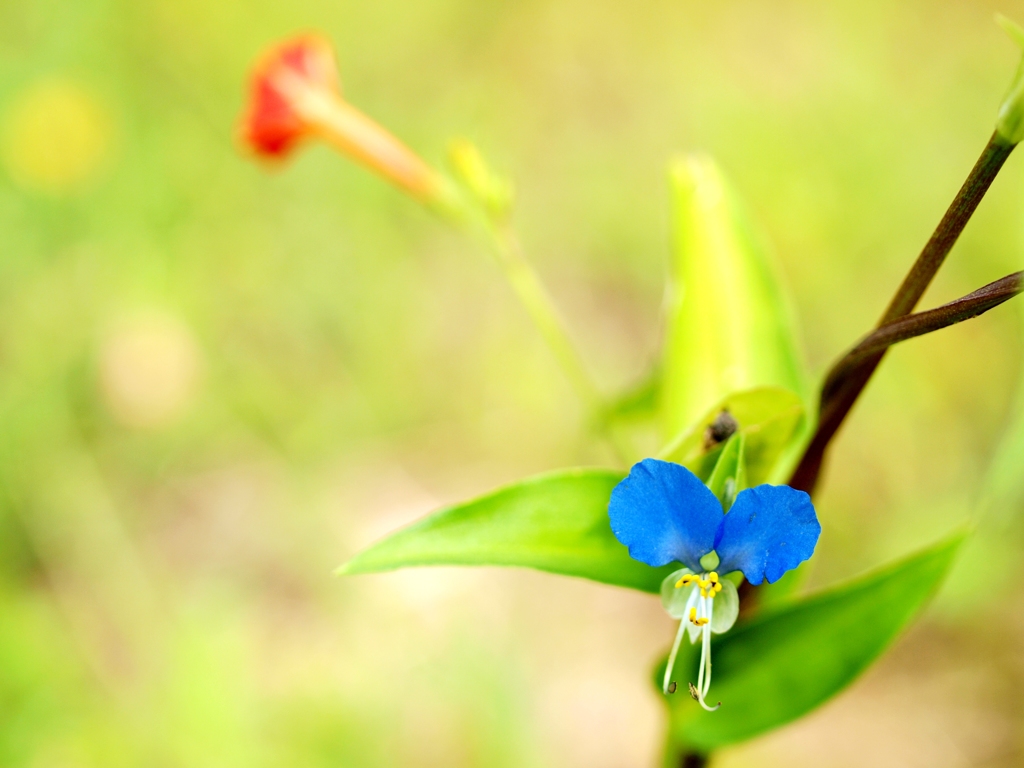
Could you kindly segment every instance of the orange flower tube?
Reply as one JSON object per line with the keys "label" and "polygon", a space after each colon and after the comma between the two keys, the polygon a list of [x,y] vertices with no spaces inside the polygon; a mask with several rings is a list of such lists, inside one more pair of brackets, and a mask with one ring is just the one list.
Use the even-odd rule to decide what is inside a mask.
{"label": "orange flower tube", "polygon": [[314,35],[304,35],[275,46],[260,59],[251,74],[249,100],[240,124],[240,134],[244,145],[259,156],[267,158],[283,158],[306,139],[316,137],[328,142],[347,155],[380,174],[424,203],[441,205],[445,197],[445,180],[392,134],[343,99],[333,51],[326,41]]}

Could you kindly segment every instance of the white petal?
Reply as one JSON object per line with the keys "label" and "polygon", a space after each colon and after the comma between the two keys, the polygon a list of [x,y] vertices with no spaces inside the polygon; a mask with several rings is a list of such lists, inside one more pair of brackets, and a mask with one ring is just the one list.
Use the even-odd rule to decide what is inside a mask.
{"label": "white petal", "polygon": [[661,599],[663,607],[670,616],[676,619],[683,619],[688,613],[688,606],[687,602],[689,589],[684,587],[676,588],[675,585],[682,576],[692,574],[691,569],[685,568],[674,572],[664,579],[661,586]]}
{"label": "white petal", "polygon": [[727,631],[734,625],[739,613],[739,600],[737,590],[731,580],[723,578],[720,583],[722,584],[722,591],[717,594],[713,600],[714,608],[710,625],[712,633],[723,633]]}

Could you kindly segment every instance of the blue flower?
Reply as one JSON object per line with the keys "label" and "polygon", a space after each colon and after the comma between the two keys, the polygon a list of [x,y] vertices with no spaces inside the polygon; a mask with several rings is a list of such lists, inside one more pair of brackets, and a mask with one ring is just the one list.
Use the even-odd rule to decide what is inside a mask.
{"label": "blue flower", "polygon": [[726,513],[719,499],[691,472],[681,465],[649,458],[633,466],[627,478],[617,484],[608,507],[612,531],[634,559],[656,567],[678,561],[686,567],[667,577],[662,588],[662,602],[673,617],[682,619],[665,674],[664,689],[668,692],[670,674],[684,629],[689,628],[691,642],[701,635],[703,643],[697,686],[691,685],[691,694],[708,710],[705,700],[710,684],[710,633],[728,631],[738,615],[738,597],[733,582],[718,575],[740,571],[752,585],[773,583],[812,555],[821,530],[808,494],[785,486],[762,485],[741,491]]}

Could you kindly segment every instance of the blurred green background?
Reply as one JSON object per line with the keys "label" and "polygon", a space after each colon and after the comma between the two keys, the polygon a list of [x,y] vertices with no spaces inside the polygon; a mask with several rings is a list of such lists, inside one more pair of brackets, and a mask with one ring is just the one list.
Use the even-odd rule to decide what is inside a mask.
{"label": "blurred green background", "polygon": [[[799,310],[808,360],[818,373],[875,320],[982,148],[1020,53],[991,20],[996,9],[1024,22],[1024,2],[664,2],[651,3],[265,0],[3,0],[0,18],[0,764],[6,768],[306,766],[648,766],[656,763],[662,724],[648,671],[674,630],[657,602],[640,594],[523,571],[435,569],[339,580],[330,571],[362,545],[435,507],[539,470],[609,460],[589,438],[568,386],[494,268],[472,245],[378,179],[318,146],[273,173],[240,155],[232,137],[250,61],[268,44],[298,30],[317,29],[335,43],[347,97],[435,162],[453,135],[470,136],[518,186],[517,227],[602,385],[610,391],[638,381],[657,357],[668,234],[667,160],[677,151],[708,150],[719,160],[769,232]],[[1022,588],[1024,401],[1019,385],[1024,311],[1012,303],[978,320],[896,349],[839,439],[818,507],[825,528],[812,579],[827,584],[939,537],[968,515],[980,514],[979,536],[936,606],[879,666],[840,698],[799,724],[718,756],[716,766],[1015,766],[1024,758],[1024,592]],[[1024,265],[1024,170],[1013,156],[925,301],[934,306]]]}

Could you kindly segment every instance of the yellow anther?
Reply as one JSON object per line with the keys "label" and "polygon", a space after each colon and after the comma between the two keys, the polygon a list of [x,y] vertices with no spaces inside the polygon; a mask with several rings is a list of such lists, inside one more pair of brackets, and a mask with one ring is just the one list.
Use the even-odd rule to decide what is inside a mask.
{"label": "yellow anther", "polygon": [[702,598],[707,598],[708,594],[706,590],[701,588],[700,593]]}
{"label": "yellow anther", "polygon": [[678,588],[688,586],[696,580],[698,580],[696,576],[692,574],[685,574],[676,582],[675,587]]}
{"label": "yellow anther", "polygon": [[715,572],[711,572],[709,575],[709,581],[713,583],[718,583],[719,579],[719,575]]}
{"label": "yellow anther", "polygon": [[691,606],[689,614],[689,621],[693,624],[699,627],[705,625],[710,621],[705,617],[697,618],[697,609]]}

